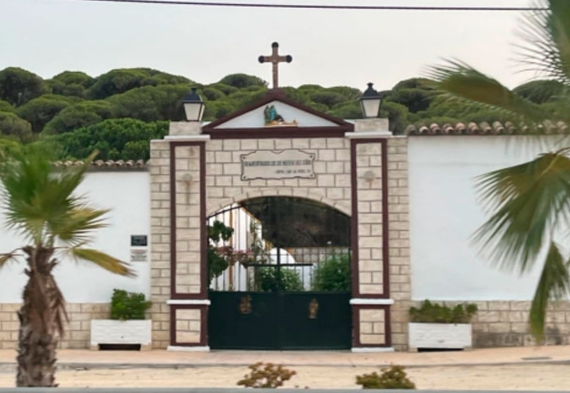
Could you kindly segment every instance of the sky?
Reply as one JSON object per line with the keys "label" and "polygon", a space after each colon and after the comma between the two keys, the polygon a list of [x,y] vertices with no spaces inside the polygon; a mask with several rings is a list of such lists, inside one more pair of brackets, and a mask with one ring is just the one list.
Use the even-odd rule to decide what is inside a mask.
{"label": "sky", "polygon": [[[296,86],[315,83],[324,86],[344,85],[364,89],[367,82],[373,82],[378,90],[388,90],[399,81],[407,78],[426,75],[427,68],[450,58],[460,59],[512,87],[529,80],[532,75],[517,73],[515,44],[519,42],[515,33],[523,16],[521,12],[352,11],[225,8],[173,5],[98,3],[64,0],[0,0],[0,70],[10,65],[27,69],[45,78],[49,78],[65,70],[81,71],[96,76],[115,68],[146,67],[184,76],[201,83],[214,83],[230,73],[247,73],[271,81],[271,65],[258,63],[257,57],[271,54],[271,42],[278,41],[282,55],[293,55],[293,63],[280,65],[280,86]],[[533,3],[525,0],[228,0],[238,2],[384,5],[526,6]]]}

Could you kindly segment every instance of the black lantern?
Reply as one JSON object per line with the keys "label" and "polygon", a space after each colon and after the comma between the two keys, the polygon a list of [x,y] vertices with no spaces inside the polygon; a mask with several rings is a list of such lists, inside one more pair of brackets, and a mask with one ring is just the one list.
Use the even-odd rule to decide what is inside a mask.
{"label": "black lantern", "polygon": [[200,122],[203,116],[205,108],[205,104],[198,93],[196,88],[192,88],[190,92],[183,97],[182,101],[184,108],[187,121],[194,122]]}
{"label": "black lantern", "polygon": [[368,87],[360,99],[362,111],[365,118],[374,118],[378,117],[381,105],[382,99],[380,95],[377,91],[373,89],[373,83],[368,83]]}

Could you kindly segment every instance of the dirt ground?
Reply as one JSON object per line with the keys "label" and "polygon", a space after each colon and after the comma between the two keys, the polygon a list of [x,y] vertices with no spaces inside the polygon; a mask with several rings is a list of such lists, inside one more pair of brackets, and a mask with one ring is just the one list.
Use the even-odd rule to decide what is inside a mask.
{"label": "dirt ground", "polygon": [[[542,364],[521,364],[500,366],[470,366],[418,367],[407,368],[407,373],[420,389],[452,389],[471,390],[478,389],[501,390],[570,390],[570,365]],[[236,366],[227,367],[197,367],[176,369],[170,368],[152,368],[106,369],[98,368],[87,370],[62,370],[58,372],[57,379],[61,387],[236,387],[236,383],[247,371],[246,367]],[[372,372],[379,369],[370,367],[328,366],[323,367],[307,366],[292,367],[298,373],[285,387],[298,388],[355,388],[355,375]],[[0,387],[14,387],[14,369],[0,370]]]}

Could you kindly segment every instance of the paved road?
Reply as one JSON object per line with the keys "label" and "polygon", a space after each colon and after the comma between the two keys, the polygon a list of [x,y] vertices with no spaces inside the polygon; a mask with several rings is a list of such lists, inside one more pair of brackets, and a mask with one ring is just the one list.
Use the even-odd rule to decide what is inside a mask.
{"label": "paved road", "polygon": [[[540,364],[522,364],[507,366],[458,366],[410,368],[406,370],[410,379],[416,383],[418,389],[445,390],[493,390],[524,391],[541,390],[558,391],[570,388],[570,367],[566,365]],[[202,388],[229,388],[223,392],[237,391],[236,384],[248,371],[246,367],[201,367],[173,369],[144,369],[136,368],[114,369],[92,369],[62,370],[57,373],[56,379],[62,388],[105,388],[109,391],[121,392],[122,388],[143,387],[162,392],[164,388],[188,388],[176,392],[208,392]],[[312,393],[315,389],[346,389],[354,391],[360,387],[355,384],[356,375],[378,371],[378,367],[318,367],[305,366],[292,368],[298,373],[286,383],[285,388],[310,388]],[[0,372],[0,387],[14,387],[15,372]],[[89,389],[86,393],[94,391]]]}

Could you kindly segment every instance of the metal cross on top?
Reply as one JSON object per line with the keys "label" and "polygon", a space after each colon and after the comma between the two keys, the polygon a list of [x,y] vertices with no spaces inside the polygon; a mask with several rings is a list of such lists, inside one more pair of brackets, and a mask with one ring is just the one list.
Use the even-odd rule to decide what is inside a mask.
{"label": "metal cross on top", "polygon": [[278,89],[278,64],[284,62],[288,63],[292,62],[292,56],[289,55],[285,56],[280,56],[278,53],[279,44],[275,41],[272,45],[272,56],[260,56],[258,59],[260,63],[271,62],[273,70],[273,89]]}

